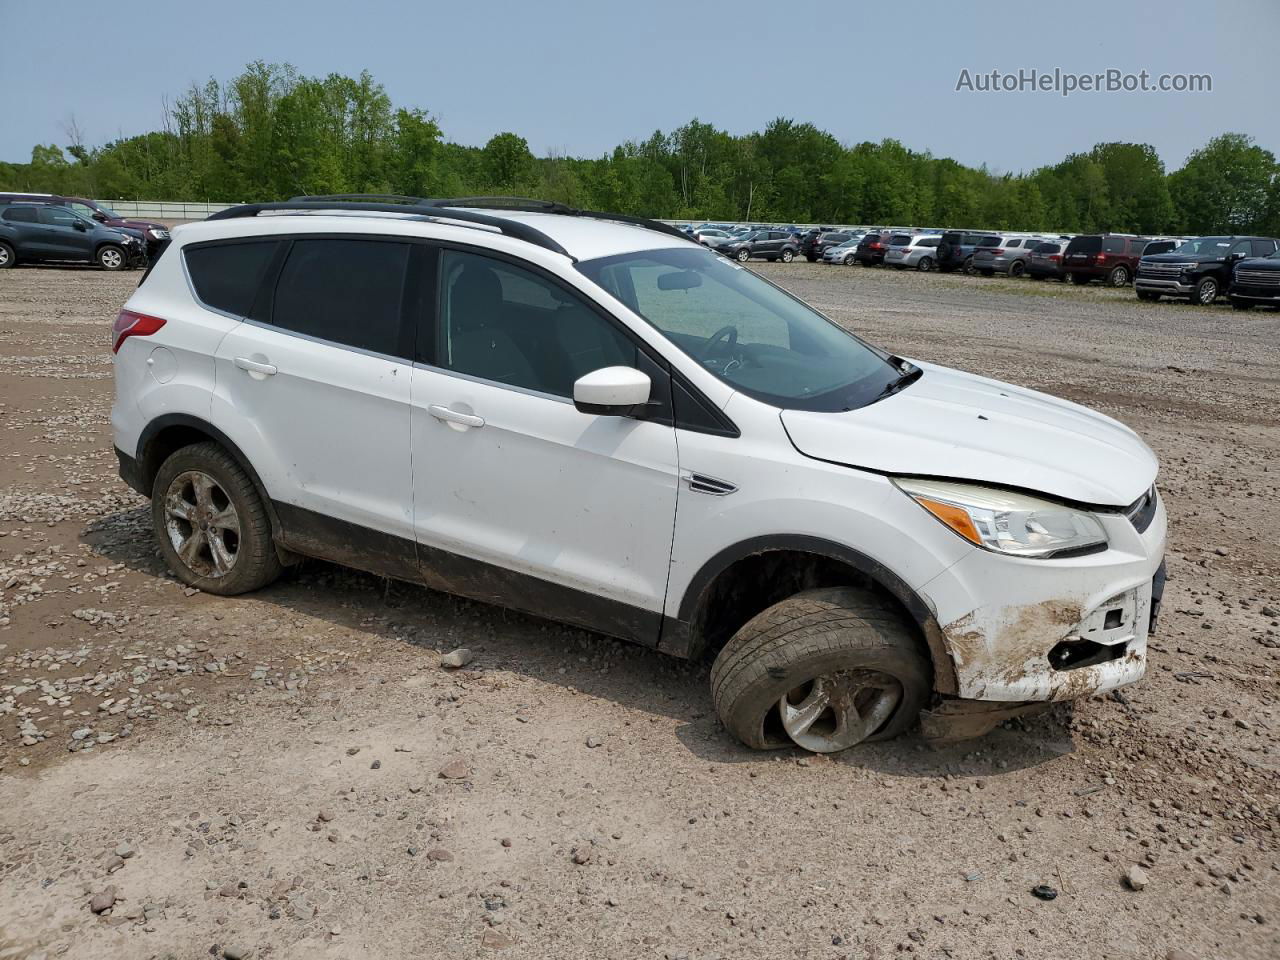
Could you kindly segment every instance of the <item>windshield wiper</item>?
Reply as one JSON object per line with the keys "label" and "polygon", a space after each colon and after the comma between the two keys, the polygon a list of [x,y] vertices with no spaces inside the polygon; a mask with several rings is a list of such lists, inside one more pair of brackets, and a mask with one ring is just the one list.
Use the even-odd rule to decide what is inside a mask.
{"label": "windshield wiper", "polygon": [[888,383],[871,403],[891,396],[917,380],[923,373],[923,369],[909,363],[901,358],[894,356],[890,360],[901,372],[898,377]]}

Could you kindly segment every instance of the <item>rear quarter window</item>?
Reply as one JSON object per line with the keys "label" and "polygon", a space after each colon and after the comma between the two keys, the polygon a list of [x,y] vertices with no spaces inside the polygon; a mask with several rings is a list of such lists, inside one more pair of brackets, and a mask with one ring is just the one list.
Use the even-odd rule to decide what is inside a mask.
{"label": "rear quarter window", "polygon": [[249,317],[259,293],[268,267],[279,246],[279,241],[274,240],[237,242],[191,246],[184,248],[184,256],[191,283],[199,300],[207,306],[237,317]]}
{"label": "rear quarter window", "polygon": [[1102,238],[1099,236],[1080,236],[1072,239],[1068,244],[1066,251],[1068,255],[1077,253],[1088,254],[1099,253],[1102,249]]}

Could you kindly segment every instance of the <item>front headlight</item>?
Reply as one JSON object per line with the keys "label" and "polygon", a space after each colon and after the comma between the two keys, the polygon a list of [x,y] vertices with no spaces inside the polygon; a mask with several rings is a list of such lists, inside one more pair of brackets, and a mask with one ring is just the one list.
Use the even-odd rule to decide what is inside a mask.
{"label": "front headlight", "polygon": [[896,485],[950,529],[976,545],[999,553],[1029,558],[1047,558],[1066,553],[1087,552],[1107,545],[1107,539],[1101,523],[1092,514],[1025,494],[983,486],[932,480],[894,480]]}

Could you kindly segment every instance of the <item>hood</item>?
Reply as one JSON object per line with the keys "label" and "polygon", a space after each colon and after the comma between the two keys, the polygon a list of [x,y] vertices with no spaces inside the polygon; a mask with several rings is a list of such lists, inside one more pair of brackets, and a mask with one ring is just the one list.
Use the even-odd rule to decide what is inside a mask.
{"label": "hood", "polygon": [[1179,254],[1168,252],[1143,256],[1140,262],[1157,263],[1179,263],[1194,262],[1198,263],[1218,261],[1222,261],[1226,259],[1225,255],[1219,256],[1208,254]]}
{"label": "hood", "polygon": [[1154,482],[1159,465],[1153,452],[1133,431],[1113,419],[1073,403],[978,376],[919,362],[924,374],[900,392],[866,407],[838,414],[785,409],[780,417],[796,449],[809,457],[889,474],[966,480],[1027,490],[1085,504],[1124,507],[1138,499]]}
{"label": "hood", "polygon": [[107,221],[103,224],[113,229],[128,229],[145,233],[148,230],[170,230],[166,226],[157,222],[138,220],[131,218],[119,218]]}

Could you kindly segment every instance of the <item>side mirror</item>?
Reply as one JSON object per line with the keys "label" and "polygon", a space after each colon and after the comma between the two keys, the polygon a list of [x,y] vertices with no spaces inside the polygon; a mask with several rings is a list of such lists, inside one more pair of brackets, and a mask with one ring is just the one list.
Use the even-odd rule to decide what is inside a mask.
{"label": "side mirror", "polygon": [[82,221],[75,221],[73,225],[75,230],[82,232],[87,231],[87,225]]}
{"label": "side mirror", "polygon": [[636,416],[650,399],[651,383],[649,376],[631,367],[615,366],[594,370],[575,381],[573,395],[575,408],[582,413],[606,416]]}
{"label": "side mirror", "polygon": [[106,215],[99,212],[95,212],[92,216],[92,219],[101,223],[105,223],[108,219]]}

